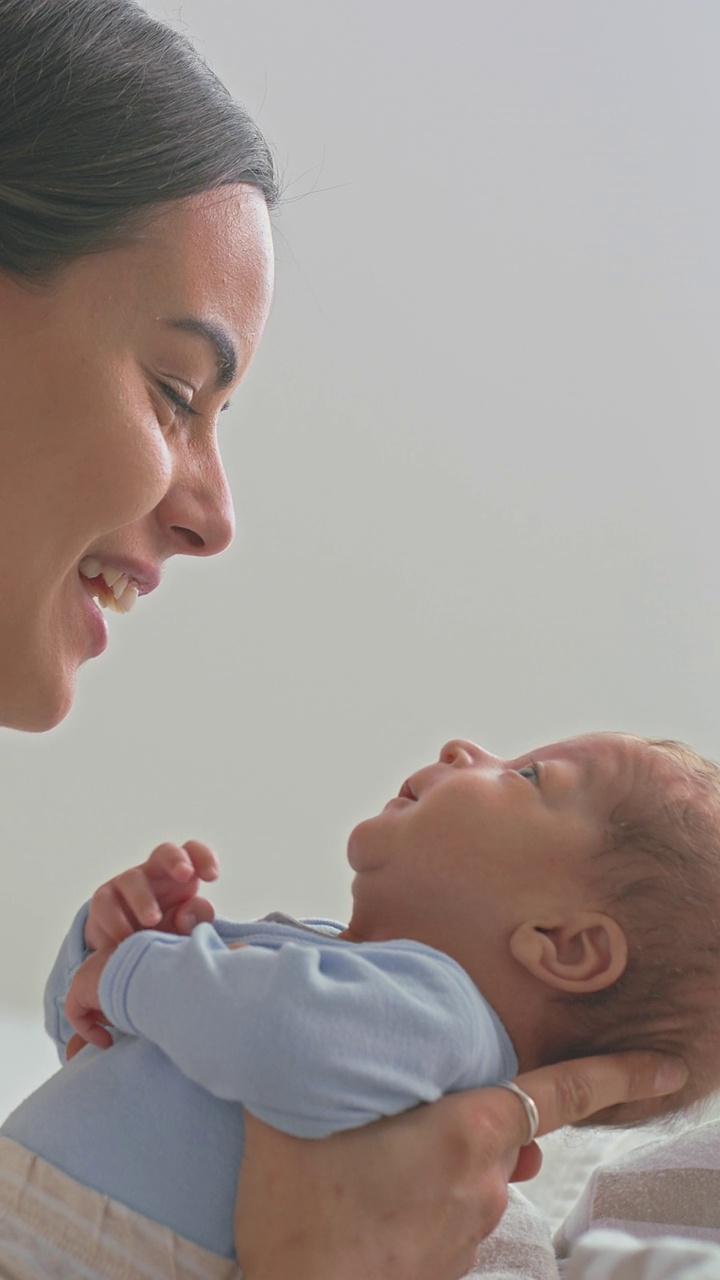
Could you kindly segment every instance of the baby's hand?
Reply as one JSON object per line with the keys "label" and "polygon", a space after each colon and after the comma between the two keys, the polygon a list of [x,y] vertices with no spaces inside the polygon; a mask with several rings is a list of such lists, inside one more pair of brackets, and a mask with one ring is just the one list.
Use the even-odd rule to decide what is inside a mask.
{"label": "baby's hand", "polygon": [[99,984],[105,965],[115,949],[114,944],[94,951],[79,967],[72,981],[65,1005],[66,1016],[79,1035],[72,1038],[69,1048],[68,1061],[87,1042],[104,1049],[112,1046],[112,1038],[107,1028],[108,1024],[99,1002]]}
{"label": "baby's hand", "polygon": [[209,901],[196,895],[201,881],[214,881],[219,873],[217,859],[209,847],[198,841],[191,840],[180,846],[167,842],[159,845],[145,862],[124,872],[102,885],[93,895],[85,928],[85,944],[92,951],[115,947],[137,930],[150,928],[178,934],[188,934],[198,922],[214,920],[214,909]]}

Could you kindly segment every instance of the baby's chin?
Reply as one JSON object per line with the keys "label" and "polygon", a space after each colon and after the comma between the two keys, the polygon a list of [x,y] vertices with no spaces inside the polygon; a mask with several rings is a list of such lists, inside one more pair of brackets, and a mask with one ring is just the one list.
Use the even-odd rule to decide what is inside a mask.
{"label": "baby's chin", "polygon": [[359,874],[380,870],[388,861],[388,843],[382,839],[381,832],[376,829],[382,814],[361,821],[351,832],[347,846],[347,860],[352,870]]}

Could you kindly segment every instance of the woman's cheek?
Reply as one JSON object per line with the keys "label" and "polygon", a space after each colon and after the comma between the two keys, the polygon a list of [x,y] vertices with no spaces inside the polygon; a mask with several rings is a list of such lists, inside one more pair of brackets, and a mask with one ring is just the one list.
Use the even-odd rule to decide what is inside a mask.
{"label": "woman's cheek", "polygon": [[113,423],[107,423],[100,433],[100,447],[95,450],[94,501],[97,516],[104,527],[98,532],[105,532],[136,521],[155,509],[169,490],[173,473],[173,455],[169,436],[165,435],[156,417],[146,404],[141,412],[137,405],[117,403],[114,407]]}

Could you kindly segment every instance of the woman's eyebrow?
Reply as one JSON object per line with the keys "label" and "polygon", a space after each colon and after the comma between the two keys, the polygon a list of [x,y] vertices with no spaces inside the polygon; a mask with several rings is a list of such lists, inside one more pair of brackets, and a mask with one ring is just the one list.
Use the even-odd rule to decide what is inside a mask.
{"label": "woman's eyebrow", "polygon": [[177,320],[166,321],[166,324],[170,327],[201,336],[211,344],[215,353],[217,365],[216,386],[218,390],[228,386],[235,380],[238,362],[237,352],[227,331],[218,323],[190,316]]}

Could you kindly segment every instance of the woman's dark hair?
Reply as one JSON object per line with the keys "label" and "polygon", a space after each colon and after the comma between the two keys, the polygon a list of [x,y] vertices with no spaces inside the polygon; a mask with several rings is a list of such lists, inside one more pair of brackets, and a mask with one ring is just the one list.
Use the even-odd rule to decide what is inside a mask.
{"label": "woman's dark hair", "polygon": [[122,243],[150,207],[229,184],[248,183],[258,187],[272,209],[279,197],[272,156],[259,128],[233,98],[182,34],[150,16],[135,0],[0,0],[0,270],[35,281],[50,276],[77,257]]}

